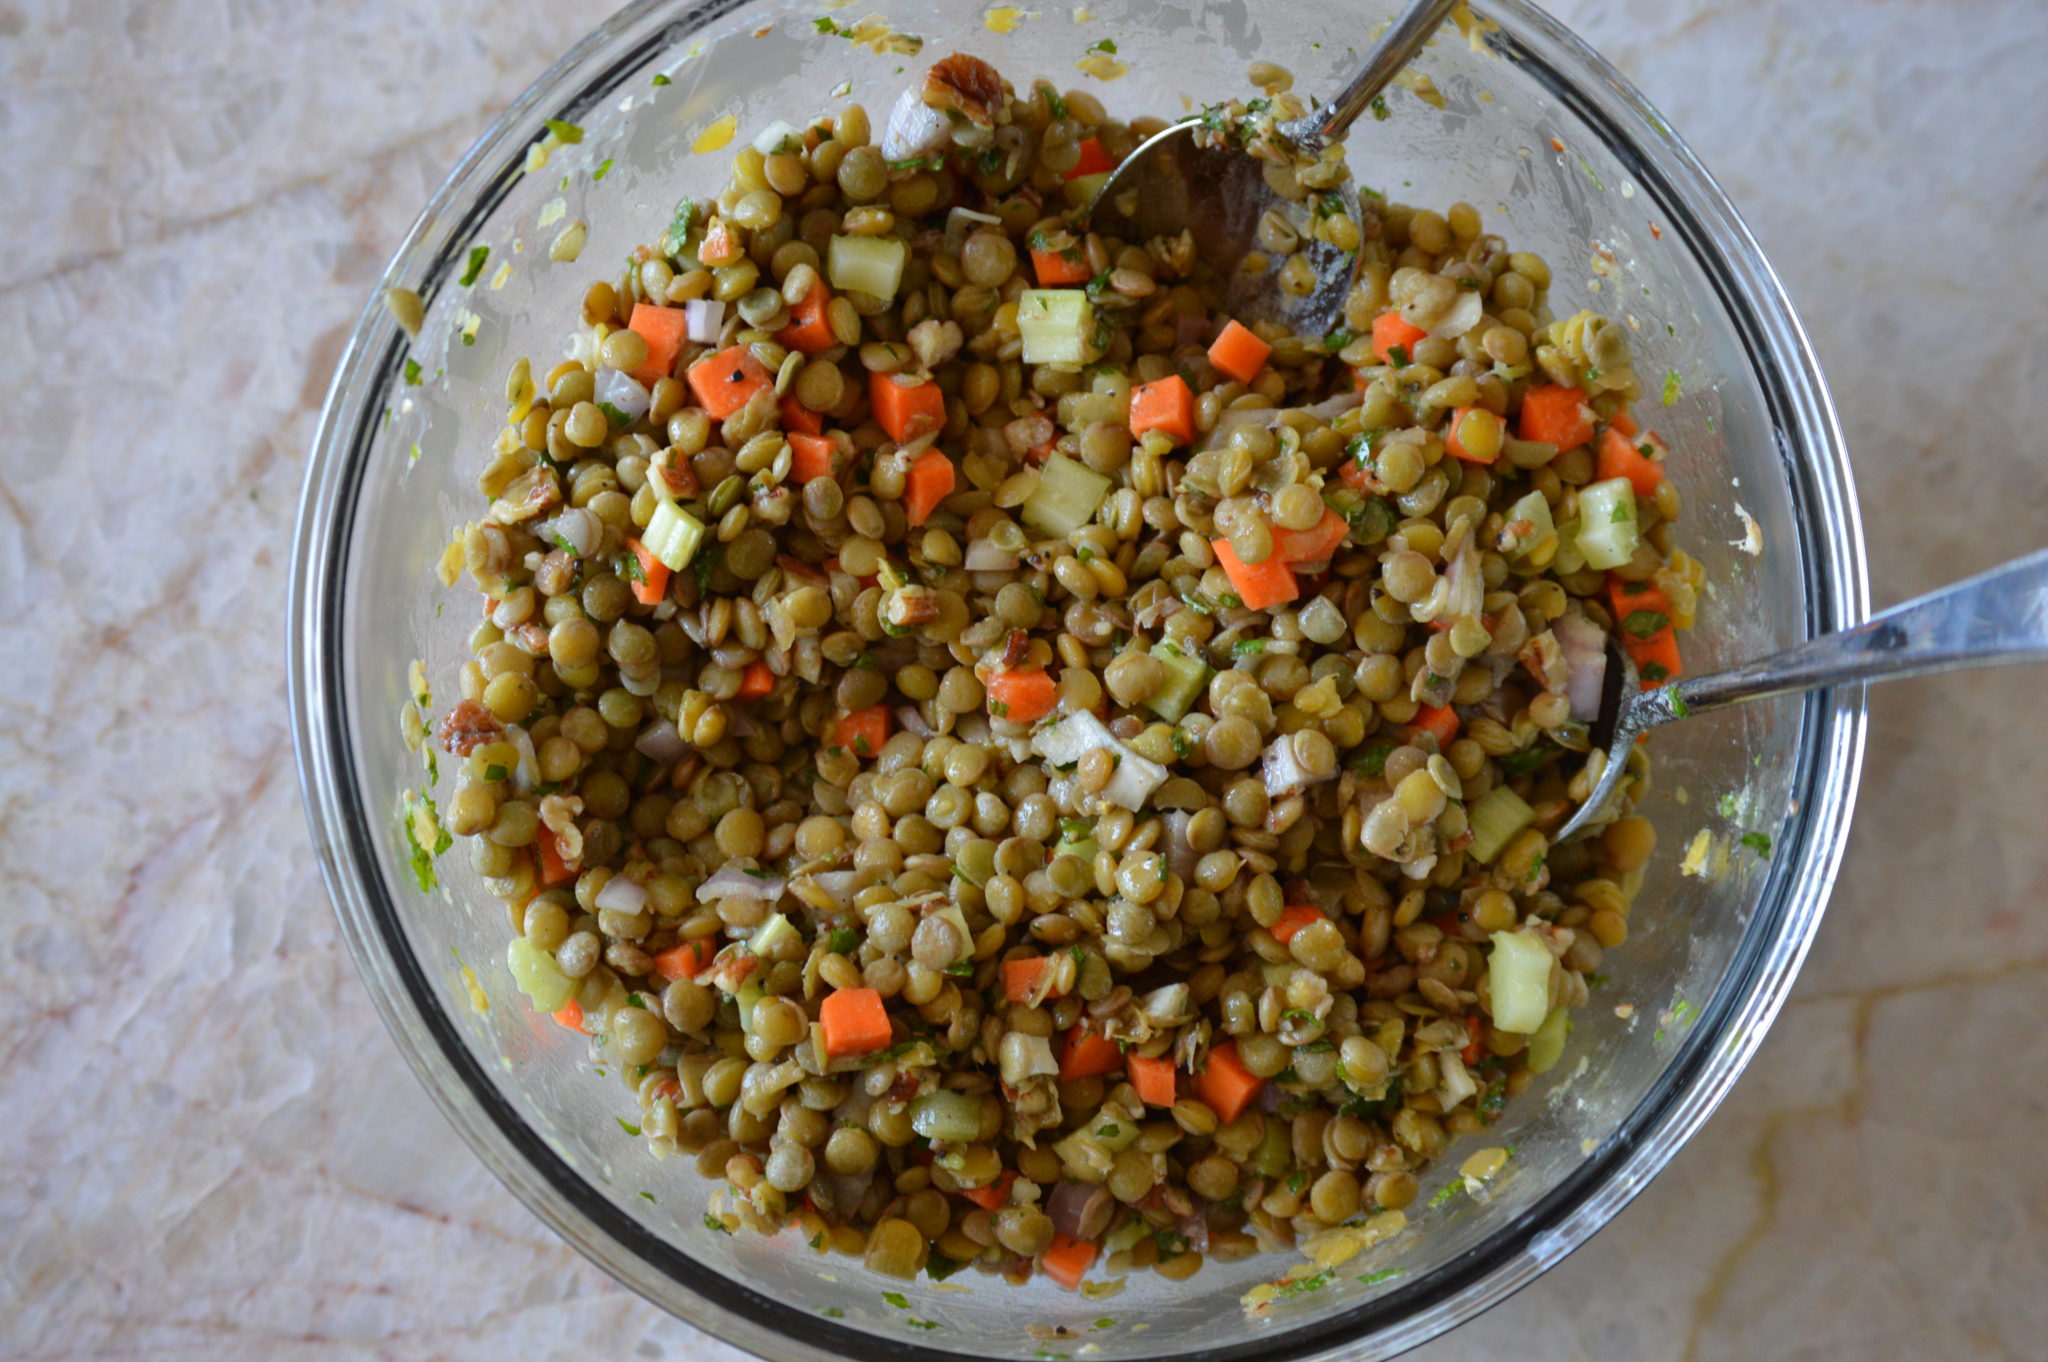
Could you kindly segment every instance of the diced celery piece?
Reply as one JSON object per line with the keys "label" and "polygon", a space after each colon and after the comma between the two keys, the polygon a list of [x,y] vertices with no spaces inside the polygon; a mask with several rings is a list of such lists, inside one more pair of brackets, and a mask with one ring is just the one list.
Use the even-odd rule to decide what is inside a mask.
{"label": "diced celery piece", "polygon": [[1152,646],[1151,656],[1162,664],[1167,674],[1161,685],[1144,703],[1166,723],[1178,723],[1202,694],[1211,676],[1211,669],[1202,658],[1176,645],[1163,641]]}
{"label": "diced celery piece", "polygon": [[1550,566],[1553,572],[1560,575],[1569,575],[1583,570],[1587,564],[1578,544],[1580,521],[1574,518],[1557,525],[1558,546]]}
{"label": "diced celery piece", "polygon": [[1528,1068],[1533,1073],[1540,1074],[1555,1066],[1562,1055],[1571,1026],[1567,1008],[1561,1005],[1550,1012],[1536,1032],[1532,1034],[1526,1050]]}
{"label": "diced celery piece", "polygon": [[1639,526],[1633,486],[1627,477],[1619,477],[1587,485],[1579,494],[1580,526],[1576,541],[1588,567],[1605,570],[1623,566],[1634,556],[1639,540]]}
{"label": "diced celery piece", "polygon": [[828,245],[827,274],[833,288],[869,294],[886,301],[894,298],[899,288],[908,253],[907,243],[894,236],[857,236],[835,235]]}
{"label": "diced celery piece", "polygon": [[1497,786],[1479,799],[1468,811],[1468,821],[1474,839],[1467,849],[1469,856],[1483,864],[1490,864],[1510,840],[1533,823],[1534,809],[1506,786]]}
{"label": "diced celery piece", "polygon": [[1526,520],[1531,528],[1525,532],[1518,532],[1520,545],[1513,556],[1521,557],[1556,531],[1548,500],[1540,491],[1532,491],[1511,506],[1505,516],[1506,523],[1511,526]]}
{"label": "diced celery piece", "polygon": [[642,544],[671,571],[682,571],[690,564],[705,535],[705,528],[695,517],[672,502],[663,501],[658,504],[642,536]]}
{"label": "diced celery piece", "polygon": [[1097,852],[1098,847],[1092,836],[1092,830],[1083,831],[1077,830],[1064,833],[1054,849],[1054,855],[1071,855],[1080,857],[1091,864]]}
{"label": "diced celery piece", "polygon": [[560,970],[552,954],[538,947],[524,937],[515,937],[507,948],[507,964],[517,986],[539,1011],[551,1013],[564,1008],[574,993],[578,984]]}
{"label": "diced celery piece", "polygon": [[1081,1129],[1087,1131],[1099,1145],[1112,1153],[1119,1153],[1135,1144],[1142,1132],[1141,1123],[1122,1114],[1118,1108],[1108,1107],[1097,1112]]}
{"label": "diced celery piece", "polygon": [[955,1142],[971,1142],[978,1138],[981,1126],[982,1102],[978,1095],[949,1090],[938,1090],[917,1098],[910,1104],[909,1115],[914,1131],[928,1139]]}
{"label": "diced celery piece", "polygon": [[1093,308],[1084,291],[1075,288],[1057,289],[1026,289],[1018,298],[1017,324],[1022,338],[1022,360],[1029,364],[1053,363],[1086,364],[1091,358],[1090,347],[1094,329]]}
{"label": "diced celery piece", "polygon": [[1062,454],[1054,452],[1041,470],[1037,487],[1021,508],[1025,525],[1050,538],[1063,539],[1089,522],[1110,490],[1110,480]]}
{"label": "diced celery piece", "polygon": [[757,977],[751,977],[740,986],[734,997],[738,1008],[742,1031],[750,1033],[756,1005],[766,996],[764,987],[759,983]]}
{"label": "diced celery piece", "polygon": [[774,913],[756,931],[748,942],[748,950],[756,956],[764,956],[774,948],[778,942],[787,937],[792,938],[797,935],[797,930],[787,917],[780,913]]}
{"label": "diced celery piece", "polygon": [[1530,931],[1493,933],[1489,969],[1492,1016],[1498,1029],[1532,1035],[1544,1022],[1550,1010],[1550,980],[1555,961],[1547,945]]}
{"label": "diced celery piece", "polygon": [[1135,812],[1143,811],[1151,794],[1169,777],[1166,768],[1143,757],[1119,744],[1116,753],[1117,763],[1110,781],[1100,793],[1104,800]]}
{"label": "diced celery piece", "polygon": [[1085,208],[1092,204],[1111,177],[1110,171],[1075,177],[1066,181],[1063,190],[1068,205],[1073,208]]}
{"label": "diced celery piece", "polygon": [[1140,1217],[1135,1216],[1108,1234],[1103,1240],[1102,1252],[1106,1256],[1131,1249],[1142,1239],[1155,1232],[1154,1227]]}

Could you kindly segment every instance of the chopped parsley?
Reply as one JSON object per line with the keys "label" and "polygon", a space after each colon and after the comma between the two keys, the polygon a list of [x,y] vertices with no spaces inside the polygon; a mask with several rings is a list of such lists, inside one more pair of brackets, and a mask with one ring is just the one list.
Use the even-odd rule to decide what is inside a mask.
{"label": "chopped parsley", "polygon": [[942,1281],[955,1274],[968,1264],[934,1249],[929,1253],[925,1269],[926,1276],[935,1281]]}
{"label": "chopped parsley", "polygon": [[404,364],[404,383],[409,386],[418,386],[421,381],[422,367],[414,358],[407,358]]}
{"label": "chopped parsley", "polygon": [[1630,613],[1620,622],[1623,630],[1637,638],[1647,640],[1670,625],[1669,617],[1661,612],[1650,610],[1638,610]]}
{"label": "chopped parsley", "polygon": [[604,179],[615,163],[614,158],[606,158],[593,172],[593,181],[600,181]]}
{"label": "chopped parsley", "polygon": [[493,763],[486,766],[484,776],[487,781],[503,781],[509,778],[509,773],[506,767]]}
{"label": "chopped parsley", "polygon": [[832,930],[827,937],[827,949],[829,953],[840,955],[851,955],[858,947],[862,935],[853,927],[840,927]]}
{"label": "chopped parsley", "polygon": [[1379,1271],[1359,1276],[1356,1280],[1364,1285],[1375,1285],[1398,1277],[1404,1274],[1401,1269],[1384,1269]]}
{"label": "chopped parsley", "polygon": [[1097,1128],[1094,1133],[1098,1136],[1104,1138],[1116,1138],[1120,1133],[1120,1129],[1115,1123],[1109,1123]]}
{"label": "chopped parsley", "polygon": [[1068,105],[1062,95],[1049,85],[1038,87],[1045,100],[1049,115],[1055,119],[1066,119],[1069,115]]}
{"label": "chopped parsley", "polygon": [[662,73],[655,73],[651,81],[651,85],[655,87],[669,86],[672,82],[670,77]]}
{"label": "chopped parsley", "polygon": [[566,145],[580,144],[583,139],[584,131],[580,125],[566,121],[550,119],[545,122],[547,129],[557,137],[560,142]]}
{"label": "chopped parsley", "polygon": [[1652,661],[1644,664],[1639,671],[1640,679],[1652,682],[1660,682],[1668,679],[1670,675],[1669,669],[1660,663]]}
{"label": "chopped parsley", "polygon": [[1369,106],[1373,117],[1378,121],[1385,121],[1391,116],[1384,95],[1374,97]]}
{"label": "chopped parsley", "polygon": [[1117,45],[1113,40],[1105,38],[1091,45],[1084,50],[1088,53],[1101,53],[1115,56],[1118,50]]}
{"label": "chopped parsley", "polygon": [[1740,839],[1740,844],[1752,850],[1762,859],[1769,860],[1772,848],[1771,838],[1764,832],[1753,832],[1745,833]]}
{"label": "chopped parsley", "polygon": [[1504,772],[1512,776],[1524,775],[1540,769],[1561,756],[1561,748],[1538,744],[1503,755],[1498,760]]}
{"label": "chopped parsley", "polygon": [[621,427],[631,424],[633,418],[616,405],[609,402],[600,402],[596,404],[612,426]]}
{"label": "chopped parsley", "polygon": [[616,1117],[615,1119],[623,1131],[629,1135],[637,1137],[641,1135],[642,1131],[640,1127],[629,1122],[622,1117]]}
{"label": "chopped parsley", "polygon": [[844,1319],[844,1311],[837,1307],[828,1307],[820,1308],[820,1313],[828,1318],[835,1319]]}
{"label": "chopped parsley", "polygon": [[1718,811],[1722,817],[1728,818],[1736,817],[1739,807],[1737,796],[1731,792],[1723,794],[1718,803]]}
{"label": "chopped parsley", "polygon": [[707,1212],[703,1218],[703,1223],[706,1228],[716,1233],[725,1234],[730,1234],[731,1230],[718,1215]]}
{"label": "chopped parsley", "polygon": [[1594,184],[1597,190],[1604,192],[1605,187],[1590,163],[1584,155],[1580,155],[1578,159],[1581,167]]}
{"label": "chopped parsley", "polygon": [[466,268],[459,279],[459,283],[466,287],[474,284],[480,275],[491,251],[488,245],[477,245],[469,251]]}
{"label": "chopped parsley", "polygon": [[665,255],[676,256],[684,250],[689,235],[697,219],[699,207],[693,198],[686,196],[679,199],[672,215],[671,223],[664,233],[661,244]]}
{"label": "chopped parsley", "polygon": [[636,1194],[651,1204],[658,1204],[655,1197],[652,1193],[642,1190]]}
{"label": "chopped parsley", "polygon": [[817,33],[827,36],[835,36],[851,40],[854,36],[854,28],[838,25],[830,16],[822,16],[812,20],[814,29]]}
{"label": "chopped parsley", "polygon": [[1662,395],[1662,405],[1669,406],[1675,404],[1681,394],[1681,381],[1679,373],[1675,370],[1667,370],[1664,380]]}
{"label": "chopped parsley", "polygon": [[1329,1283],[1333,1276],[1333,1269],[1325,1269],[1313,1275],[1294,1281],[1281,1283],[1276,1286],[1275,1295],[1276,1299],[1287,1299],[1311,1293],[1321,1289]]}
{"label": "chopped parsley", "polygon": [[990,712],[997,717],[1007,717],[1010,711],[1007,703],[1000,701],[991,700],[989,704]]}
{"label": "chopped parsley", "polygon": [[1366,777],[1375,777],[1383,774],[1386,761],[1397,746],[1388,740],[1364,745],[1355,751],[1347,763],[1348,768],[1355,774]]}
{"label": "chopped parsley", "polygon": [[893,1307],[905,1310],[910,1309],[910,1303],[904,1294],[891,1291],[881,1293],[883,1301]]}
{"label": "chopped parsley", "polygon": [[1410,360],[1406,348],[1400,345],[1389,345],[1387,348],[1388,362],[1396,368],[1408,367]]}
{"label": "chopped parsley", "polygon": [[1184,760],[1192,754],[1193,748],[1191,739],[1181,727],[1175,726],[1169,735],[1171,744],[1177,759]]}
{"label": "chopped parsley", "polygon": [[1265,639],[1241,639],[1232,644],[1232,651],[1234,656],[1245,656],[1262,654],[1265,649]]}
{"label": "chopped parsley", "polygon": [[1341,351],[1357,339],[1357,333],[1347,326],[1341,326],[1324,337],[1322,347],[1325,351],[1333,354]]}
{"label": "chopped parsley", "polygon": [[1447,1183],[1436,1192],[1427,1203],[1428,1207],[1433,1208],[1446,1204],[1455,1199],[1462,1190],[1462,1181],[1454,1180]]}
{"label": "chopped parsley", "polygon": [[933,1330],[942,1327],[938,1322],[924,1320],[913,1316],[906,1321],[911,1327],[926,1330]]}

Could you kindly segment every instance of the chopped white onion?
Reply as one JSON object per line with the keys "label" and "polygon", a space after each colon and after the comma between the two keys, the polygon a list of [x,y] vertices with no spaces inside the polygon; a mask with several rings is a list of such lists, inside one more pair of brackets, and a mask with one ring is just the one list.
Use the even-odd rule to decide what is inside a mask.
{"label": "chopped white onion", "polygon": [[1429,330],[1429,335],[1434,338],[1453,339],[1460,337],[1477,325],[1483,315],[1483,303],[1480,293],[1475,290],[1461,290],[1456,302]]}
{"label": "chopped white onion", "polygon": [[637,420],[647,412],[651,405],[651,396],[648,390],[628,374],[614,368],[600,368],[597,372],[594,388],[594,400],[601,404],[609,404],[623,413],[629,422]]}
{"label": "chopped white onion", "polygon": [[513,781],[516,791],[522,795],[530,793],[539,782],[539,769],[535,747],[526,729],[519,725],[510,725],[506,730],[507,740],[513,743],[519,754],[513,773]]}
{"label": "chopped white onion", "polygon": [[1261,774],[1269,797],[1276,799],[1301,792],[1311,785],[1334,778],[1335,770],[1320,776],[1311,775],[1300,763],[1294,749],[1293,735],[1281,733],[1265,750],[1261,767]]}
{"label": "chopped white onion", "polygon": [[1134,812],[1144,811],[1151,795],[1168,777],[1168,769],[1118,744],[1119,761],[1109,783],[1102,792],[1103,799]]}
{"label": "chopped white onion", "polygon": [[754,899],[772,904],[780,899],[787,887],[787,881],[780,877],[759,877],[729,862],[697,887],[696,896],[698,903],[709,903],[724,899]]}
{"label": "chopped white onion", "polygon": [[853,870],[817,872],[809,877],[814,885],[832,902],[842,908],[850,908],[860,888],[861,872]]}
{"label": "chopped white onion", "polygon": [[1448,1049],[1437,1052],[1440,1079],[1439,1100],[1446,1111],[1479,1092],[1479,1087],[1467,1069],[1458,1050]]}
{"label": "chopped white onion", "polygon": [[689,749],[673,722],[663,719],[644,729],[635,742],[636,749],[650,759],[663,764],[671,764],[682,759]]}
{"label": "chopped white onion", "polygon": [[1067,716],[1057,723],[1037,731],[1032,738],[1032,749],[1047,761],[1060,766],[1074,765],[1089,750],[1100,747],[1120,749],[1121,745],[1105,725],[1091,712],[1085,710]]}
{"label": "chopped white onion", "polygon": [[640,912],[647,900],[648,892],[643,885],[620,873],[612,876],[594,898],[594,906],[601,910],[608,910],[630,915]]}
{"label": "chopped white onion", "polygon": [[1326,399],[1308,408],[1310,412],[1325,422],[1333,421],[1336,417],[1347,411],[1362,405],[1364,393],[1360,390],[1354,388]]}
{"label": "chopped white onion", "polygon": [[692,342],[711,344],[718,340],[723,327],[726,303],[713,300],[691,300],[685,304],[685,316],[686,336]]}
{"label": "chopped white onion", "polygon": [[922,97],[922,81],[901,93],[891,110],[881,142],[881,151],[886,161],[910,160],[951,150],[951,124],[943,112],[925,103]]}
{"label": "chopped white onion", "polygon": [[966,237],[981,225],[1001,225],[1000,217],[959,206],[955,206],[949,211],[945,231],[945,238],[950,248],[957,250]]}
{"label": "chopped white onion", "polygon": [[990,538],[971,539],[964,556],[964,567],[970,571],[1014,571],[1021,561],[1017,554],[1003,549]]}

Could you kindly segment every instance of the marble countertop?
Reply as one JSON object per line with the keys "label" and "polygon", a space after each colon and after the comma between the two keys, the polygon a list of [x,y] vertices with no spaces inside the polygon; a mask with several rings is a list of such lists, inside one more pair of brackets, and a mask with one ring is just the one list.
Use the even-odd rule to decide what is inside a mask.
{"label": "marble countertop", "polygon": [[[486,121],[596,14],[562,0],[304,6],[275,0],[0,0],[0,369],[17,383],[0,450],[0,606],[11,700],[0,720],[0,1098],[11,1149],[0,1169],[0,1357],[322,1362],[343,1358],[704,1359],[740,1356],[645,1305],[565,1248],[479,1167],[405,1071],[347,962],[303,832],[283,701],[283,587],[292,515],[315,411],[360,300],[420,204]],[[1831,913],[1791,1003],[1731,1098],[1655,1184],[1603,1234],[1513,1301],[1416,1353],[1426,1360],[1701,1362],[1716,1358],[2038,1359],[2048,1328],[2048,1184],[2048,838],[2039,834],[2048,734],[2023,716],[2042,674],[2010,671],[1877,690],[1861,809]],[[1878,604],[1890,603],[2042,544],[2048,493],[2048,275],[2036,261],[2048,204],[2048,11],[2037,0],[1555,1],[1551,7],[1649,91],[1740,205],[1797,300],[1831,378],[1860,478]]]}

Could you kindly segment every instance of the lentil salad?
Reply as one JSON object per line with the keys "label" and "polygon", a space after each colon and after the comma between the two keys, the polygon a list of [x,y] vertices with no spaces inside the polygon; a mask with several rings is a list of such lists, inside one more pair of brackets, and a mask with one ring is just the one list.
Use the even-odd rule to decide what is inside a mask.
{"label": "lentil salad", "polygon": [[[441,575],[469,573],[487,605],[438,741],[462,760],[444,819],[510,912],[514,980],[632,1086],[640,1140],[723,1181],[719,1227],[802,1233],[895,1277],[976,1268],[1079,1287],[1090,1269],[1190,1275],[1205,1259],[1300,1245],[1323,1262],[1398,1228],[1423,1167],[1556,1061],[1590,973],[1626,938],[1630,896],[1655,843],[1646,820],[1618,815],[1594,839],[1547,844],[1599,773],[1586,734],[1610,634],[1653,683],[1673,675],[1702,574],[1670,537],[1679,508],[1658,441],[1627,418],[1639,390],[1621,330],[1597,315],[1552,316],[1545,263],[1487,234],[1469,204],[1441,213],[1370,199],[1364,220],[1314,212],[1342,160],[1293,165],[1267,130],[1294,102],[1285,71],[1258,63],[1265,96],[1216,109],[1212,131],[1267,159],[1327,239],[1360,253],[1340,332],[1304,338],[1216,316],[1214,282],[1186,239],[1121,243],[1076,228],[1101,176],[1162,121],[1112,119],[1092,96],[1039,83],[1020,95],[975,58],[951,56],[906,94],[878,139],[858,105],[743,147],[718,198],[684,204],[620,275],[589,287],[569,358],[507,375],[507,424],[478,481],[490,510],[457,533]],[[1286,288],[1289,226],[1261,231]]]}

